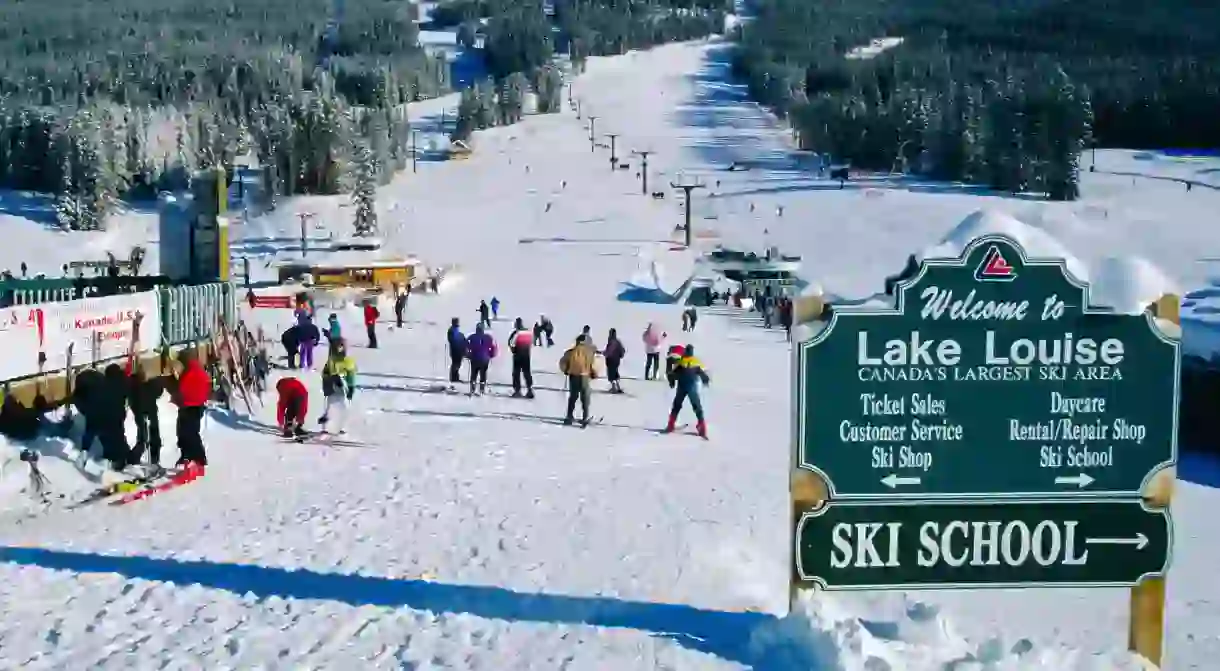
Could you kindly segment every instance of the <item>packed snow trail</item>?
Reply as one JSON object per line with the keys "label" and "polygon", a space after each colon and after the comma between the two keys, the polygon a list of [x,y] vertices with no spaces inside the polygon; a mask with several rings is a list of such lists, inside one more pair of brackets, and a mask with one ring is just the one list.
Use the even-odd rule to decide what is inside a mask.
{"label": "packed snow trail", "polygon": [[[380,217],[401,246],[433,264],[460,263],[460,277],[437,295],[412,296],[404,328],[391,330],[383,317],[379,350],[366,350],[358,310],[340,311],[360,374],[347,438],[362,445],[295,444],[267,434],[275,416],[272,399],[252,417],[214,412],[204,432],[210,453],[207,476],[186,487],[121,508],[98,507],[46,515],[34,523],[0,526],[0,599],[5,603],[0,666],[27,668],[274,668],[635,669],[942,668],[955,660],[1024,654],[1012,668],[1113,669],[1108,653],[1124,647],[1126,590],[925,593],[917,604],[904,594],[833,595],[810,607],[807,618],[772,619],[786,609],[788,565],[789,353],[782,336],[729,309],[705,310],[694,335],[680,332],[678,307],[615,301],[621,281],[635,274],[641,245],[671,273],[690,267],[690,256],[665,244],[680,216],[673,202],[641,196],[632,170],[610,171],[605,151],[590,152],[586,131],[568,111],[479,134],[469,161],[423,165],[379,191]],[[594,62],[575,87],[603,132],[622,132],[623,148],[654,149],[652,182],[662,186],[680,169],[701,170],[712,183],[724,166],[712,149],[730,133],[741,135],[732,150],[747,159],[753,141],[759,169],[726,179],[724,189],[785,176],[783,142],[768,115],[728,95],[715,99],[706,46],[680,45]],[[1174,507],[1180,545],[1170,582],[1170,661],[1178,648],[1200,661],[1220,653],[1213,635],[1220,617],[1204,538],[1216,537],[1215,491],[1183,484]],[[929,245],[957,220],[934,208],[923,222],[851,219],[802,221],[837,241],[809,256],[810,268],[872,293],[906,254]],[[669,342],[693,343],[713,380],[704,397],[711,440],[660,435],[673,393],[664,382],[644,382],[641,332],[650,321],[669,331]],[[604,394],[605,380],[595,381],[592,413],[606,420],[585,430],[560,426],[565,397],[557,359],[586,323],[599,346],[614,326],[627,347],[623,396]],[[501,320],[492,327],[502,352],[490,371],[494,394],[478,398],[447,394],[444,330],[455,315],[469,334],[480,299],[502,301]],[[517,315],[531,325],[543,312],[555,321],[555,348],[533,350],[536,400],[509,399],[505,340]],[[756,241],[763,225],[723,209],[723,219],[700,219],[700,226]],[[700,125],[685,104],[720,105],[728,116]],[[260,228],[259,235],[292,237],[296,221],[288,217],[281,232]],[[273,338],[283,316],[260,310]],[[308,376],[314,410],[321,404],[317,374]]]}
{"label": "packed snow trail", "polygon": [[[633,172],[610,173],[603,151],[592,155],[578,120],[568,113],[480,135],[477,155],[468,162],[432,165],[382,190],[412,205],[412,250],[431,261],[462,264],[462,281],[438,296],[413,296],[405,329],[381,327],[380,350],[366,350],[357,312],[341,314],[361,378],[347,431],[367,448],[288,443],[263,432],[274,420],[271,400],[256,418],[214,413],[208,419],[209,475],[190,486],[119,509],[97,508],[50,515],[5,532],[3,579],[5,658],[26,666],[116,668],[159,664],[251,667],[276,659],[285,667],[427,664],[447,668],[505,668],[505,658],[539,668],[739,668],[750,663],[740,639],[760,617],[732,612],[783,608],[786,501],[786,407],[767,402],[787,359],[781,335],[730,321],[703,320],[698,332],[683,340],[676,309],[617,302],[618,283],[635,270],[634,240],[667,240],[675,220],[672,208],[639,196]],[[654,434],[664,424],[673,392],[662,381],[644,382],[641,333],[651,320],[666,328],[673,342],[693,342],[714,380],[705,397],[712,441]],[[599,345],[614,326],[628,349],[622,395],[606,395],[604,379],[595,381],[592,412],[606,420],[583,430],[560,426],[565,398],[557,358],[587,323]],[[472,328],[478,301],[496,296],[504,304],[493,330],[503,352],[491,369],[494,395],[478,398],[434,392],[447,381],[444,330],[453,315]],[[555,348],[534,350],[536,400],[509,399],[505,339],[516,315],[532,324],[544,312],[556,322]],[[756,594],[722,587],[742,580],[723,560],[736,544],[775,558]],[[612,241],[569,245],[517,244],[529,236]],[[673,67],[629,94],[655,96]],[[373,589],[377,578],[431,581]],[[319,405],[317,374],[308,380]],[[599,629],[582,621],[629,629]]]}

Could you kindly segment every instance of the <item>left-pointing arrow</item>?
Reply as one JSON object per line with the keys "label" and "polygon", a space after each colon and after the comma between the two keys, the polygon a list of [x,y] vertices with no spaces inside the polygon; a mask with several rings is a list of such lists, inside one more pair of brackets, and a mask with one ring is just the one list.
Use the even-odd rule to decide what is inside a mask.
{"label": "left-pointing arrow", "polygon": [[891,474],[881,479],[881,482],[891,489],[901,486],[908,485],[916,485],[920,484],[921,480],[919,477],[909,477],[899,476],[896,474]]}

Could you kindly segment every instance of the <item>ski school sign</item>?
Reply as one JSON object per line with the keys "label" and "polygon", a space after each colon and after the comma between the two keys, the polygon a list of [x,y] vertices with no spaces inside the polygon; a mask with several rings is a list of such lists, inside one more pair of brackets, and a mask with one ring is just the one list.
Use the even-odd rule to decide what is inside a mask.
{"label": "ski school sign", "polygon": [[1084,586],[1132,586],[1131,646],[1150,660],[1159,661],[1163,628],[1164,577],[1171,563],[1173,531],[1168,505],[1177,453],[1180,352],[1177,338],[1164,332],[1149,313],[1123,314],[1091,304],[1089,287],[1071,275],[1062,259],[1030,259],[1017,241],[999,234],[974,239],[957,259],[925,259],[915,276],[897,285],[892,309],[835,309],[822,331],[796,346],[793,370],[792,525],[792,589],[855,590]]}
{"label": "ski school sign", "polygon": [[45,355],[44,372],[60,370],[66,368],[69,345],[73,348],[75,362],[101,361],[125,356],[130,346],[135,315],[142,314],[137,352],[146,352],[157,346],[160,329],[160,314],[156,292],[143,292],[135,294],[85,299],[67,302],[16,306],[0,309],[0,348],[5,354],[0,360],[0,380],[12,380],[38,374],[40,354]]}

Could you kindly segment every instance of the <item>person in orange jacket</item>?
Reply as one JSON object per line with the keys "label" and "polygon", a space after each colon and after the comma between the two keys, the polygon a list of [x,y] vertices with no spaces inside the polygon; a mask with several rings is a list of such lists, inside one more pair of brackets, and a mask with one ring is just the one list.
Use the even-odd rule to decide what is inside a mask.
{"label": "person in orange jacket", "polygon": [[212,387],[210,376],[203,368],[192,350],[183,350],[182,359],[185,368],[178,381],[176,434],[180,453],[178,465],[186,465],[193,464],[199,467],[205,467],[208,463],[201,435],[201,426],[206,404],[211,395]]}
{"label": "person in orange jacket", "polygon": [[308,390],[296,377],[283,377],[277,383],[276,388],[278,396],[277,409],[277,424],[280,428],[284,438],[301,437],[305,435],[304,425],[308,409]]}
{"label": "person in orange jacket", "polygon": [[380,315],[374,301],[371,300],[365,303],[364,310],[364,322],[366,326],[369,344],[368,347],[372,349],[377,349],[377,339],[375,327],[376,321]]}

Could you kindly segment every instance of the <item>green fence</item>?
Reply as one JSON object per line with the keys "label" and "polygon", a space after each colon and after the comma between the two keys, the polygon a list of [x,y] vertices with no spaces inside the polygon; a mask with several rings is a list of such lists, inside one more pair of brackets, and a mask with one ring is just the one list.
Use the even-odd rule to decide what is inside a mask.
{"label": "green fence", "polygon": [[163,287],[159,291],[159,301],[161,312],[161,340],[163,345],[173,345],[187,343],[210,335],[215,330],[219,316],[223,318],[226,324],[234,326],[236,315],[236,292],[232,283],[214,283],[194,286]]}

